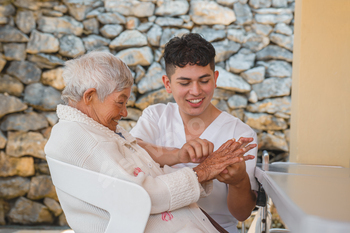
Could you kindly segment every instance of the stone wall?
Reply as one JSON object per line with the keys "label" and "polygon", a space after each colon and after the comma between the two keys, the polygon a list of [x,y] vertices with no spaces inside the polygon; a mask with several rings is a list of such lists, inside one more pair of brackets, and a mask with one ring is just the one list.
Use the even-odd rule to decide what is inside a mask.
{"label": "stone wall", "polygon": [[135,81],[132,96],[128,104],[129,116],[119,123],[128,130],[132,128],[144,109],[150,104],[173,101],[172,97],[166,93],[160,78],[164,73],[164,65],[161,57],[165,43],[172,37],[191,32],[201,33],[216,49],[216,68],[220,73],[214,97],[212,101],[219,109],[224,110],[241,119],[257,131],[259,139],[259,156],[264,148],[269,150],[272,160],[287,160],[288,150],[291,100],[290,96],[291,88],[294,10],[294,0],[162,0],[141,0],[137,1],[107,0],[103,1],[93,0],[0,0],[0,182],[0,224],[46,224],[65,225],[66,221],[59,204],[52,184],[43,149],[50,134],[51,127],[58,121],[55,111],[56,105],[61,103],[60,94],[65,85],[61,77],[64,61],[95,49],[107,50],[124,60],[134,73]]}

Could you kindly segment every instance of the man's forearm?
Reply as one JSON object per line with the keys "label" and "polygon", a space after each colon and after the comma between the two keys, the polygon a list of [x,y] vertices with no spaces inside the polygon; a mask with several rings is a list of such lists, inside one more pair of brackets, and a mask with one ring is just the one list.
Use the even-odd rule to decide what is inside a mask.
{"label": "man's forearm", "polygon": [[155,162],[159,163],[162,168],[165,165],[171,166],[179,163],[178,153],[179,149],[175,148],[169,148],[165,147],[157,146],[153,144],[145,142],[141,139],[137,139],[137,143],[144,149],[148,152]]}
{"label": "man's forearm", "polygon": [[237,220],[242,221],[246,220],[250,215],[256,204],[256,197],[255,193],[251,189],[250,180],[248,174],[239,184],[235,185],[229,185],[229,190],[228,194],[227,199],[228,208],[230,212]]}

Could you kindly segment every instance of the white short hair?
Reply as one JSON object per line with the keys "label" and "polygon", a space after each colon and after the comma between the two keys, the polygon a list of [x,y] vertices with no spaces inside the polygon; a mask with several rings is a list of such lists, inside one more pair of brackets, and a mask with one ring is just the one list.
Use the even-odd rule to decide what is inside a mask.
{"label": "white short hair", "polygon": [[101,51],[93,51],[75,59],[65,62],[65,65],[62,76],[66,85],[62,93],[62,100],[67,104],[69,100],[76,102],[81,100],[85,91],[90,88],[95,88],[99,99],[102,103],[106,97],[115,91],[120,91],[133,85],[133,78],[131,72],[126,64],[121,60],[109,52]]}

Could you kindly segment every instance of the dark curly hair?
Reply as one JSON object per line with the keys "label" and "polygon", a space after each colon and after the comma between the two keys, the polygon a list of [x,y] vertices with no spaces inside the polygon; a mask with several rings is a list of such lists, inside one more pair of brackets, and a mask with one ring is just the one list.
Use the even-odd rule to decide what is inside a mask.
{"label": "dark curly hair", "polygon": [[167,77],[171,78],[170,77],[175,71],[175,67],[184,67],[188,64],[193,65],[206,66],[210,63],[210,67],[214,72],[215,66],[215,61],[214,63],[215,54],[215,50],[211,43],[205,40],[200,34],[194,33],[189,33],[184,35],[181,37],[174,37],[166,44],[165,49],[163,56],[165,60]]}

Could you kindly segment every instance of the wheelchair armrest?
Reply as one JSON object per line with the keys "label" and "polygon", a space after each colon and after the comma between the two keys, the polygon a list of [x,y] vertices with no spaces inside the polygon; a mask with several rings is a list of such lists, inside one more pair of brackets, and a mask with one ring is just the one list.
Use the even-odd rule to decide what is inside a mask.
{"label": "wheelchair armrest", "polygon": [[265,191],[264,188],[263,188],[261,183],[256,179],[259,185],[259,188],[257,192],[257,198],[256,205],[260,207],[266,207],[267,201],[267,196]]}

